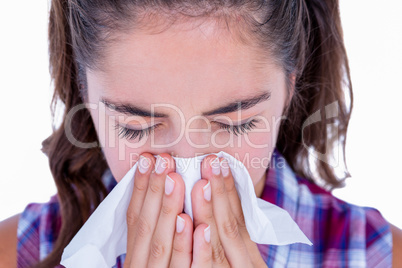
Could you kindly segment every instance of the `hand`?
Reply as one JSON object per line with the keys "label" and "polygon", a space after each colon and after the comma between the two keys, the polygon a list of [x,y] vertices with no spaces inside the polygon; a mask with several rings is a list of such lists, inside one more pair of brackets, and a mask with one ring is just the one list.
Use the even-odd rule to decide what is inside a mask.
{"label": "hand", "polygon": [[210,164],[213,160],[217,158],[214,154],[204,158],[201,167],[202,179],[196,182],[192,190],[192,205],[193,209],[194,223],[196,230],[201,226],[210,226],[210,243],[204,240],[197,245],[194,242],[193,253],[194,260],[193,265],[197,267],[267,267],[261,256],[257,246],[250,238],[246,228],[245,222],[240,200],[237,193],[232,175],[229,166],[221,161],[225,158],[220,158],[221,162],[215,161],[212,165],[217,172],[214,174]]}
{"label": "hand", "polygon": [[[149,161],[149,169],[143,174],[139,172],[141,164],[140,161],[134,176],[134,185],[131,200],[127,212],[127,225],[128,229],[127,238],[127,252],[124,264],[124,268],[135,267],[146,267],[150,266],[155,267],[190,267],[192,259],[192,246],[193,224],[189,215],[182,213],[184,201],[185,186],[183,180],[179,174],[175,173],[175,161],[169,154],[163,153],[161,161],[156,161],[153,155],[148,153],[141,154]],[[154,165],[158,172],[158,166],[165,167],[165,170],[160,174],[154,172]],[[174,187],[171,193],[167,194],[172,183],[166,176],[167,174],[174,182]],[[178,214],[182,219],[177,218]],[[181,227],[184,222],[184,229]],[[166,158],[166,162],[162,160]]]}

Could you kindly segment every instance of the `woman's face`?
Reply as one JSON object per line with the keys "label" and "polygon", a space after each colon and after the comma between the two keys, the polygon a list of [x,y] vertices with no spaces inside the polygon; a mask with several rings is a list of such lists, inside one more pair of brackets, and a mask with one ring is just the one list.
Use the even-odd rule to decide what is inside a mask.
{"label": "woman's face", "polygon": [[[104,63],[105,68],[101,71],[87,70],[88,94],[88,106],[92,117],[108,164],[116,180],[120,181],[137,160],[141,153],[146,152],[157,154],[165,152],[177,157],[193,157],[203,154],[216,153],[222,150],[244,163],[249,172],[256,190],[261,191],[271,155],[275,146],[287,95],[284,72],[272,60],[262,64],[256,61],[260,56],[253,48],[240,44],[230,37],[231,33],[224,29],[216,30],[214,25],[205,23],[191,30],[173,26],[162,33],[154,34],[139,32],[124,35],[121,40],[111,45],[105,54]],[[253,123],[243,136],[241,131],[237,135],[219,127],[221,125],[240,125],[254,119]],[[149,134],[137,135],[132,130],[139,130],[155,127]],[[236,105],[236,101],[242,101],[241,105]]]}

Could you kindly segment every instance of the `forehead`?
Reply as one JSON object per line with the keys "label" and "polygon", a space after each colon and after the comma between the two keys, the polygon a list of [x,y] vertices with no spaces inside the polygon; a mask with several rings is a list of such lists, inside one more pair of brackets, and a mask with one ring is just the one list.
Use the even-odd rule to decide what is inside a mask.
{"label": "forehead", "polygon": [[182,25],[173,26],[159,33],[152,33],[140,31],[128,33],[119,36],[118,41],[110,44],[104,56],[103,61],[105,67],[102,71],[90,72],[89,78],[96,77],[98,87],[106,97],[127,101],[134,100],[143,103],[169,102],[174,103],[179,101],[178,97],[185,97],[189,104],[194,105],[193,101],[211,103],[216,103],[216,100],[226,100],[228,96],[236,98],[251,95],[255,89],[265,89],[274,90],[283,79],[280,68],[276,66],[274,60],[262,56],[259,50],[236,41],[235,34],[223,28],[217,29],[217,24],[205,22],[197,27],[186,27]]}

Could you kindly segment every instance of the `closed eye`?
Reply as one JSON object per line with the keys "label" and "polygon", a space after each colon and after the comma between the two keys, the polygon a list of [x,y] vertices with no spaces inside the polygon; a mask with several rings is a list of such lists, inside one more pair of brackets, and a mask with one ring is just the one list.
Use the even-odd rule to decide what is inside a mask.
{"label": "closed eye", "polygon": [[[119,130],[119,137],[122,138],[126,138],[127,140],[131,140],[135,139],[139,136],[139,142],[144,136],[148,136],[157,128],[162,124],[157,124],[145,129],[137,130],[127,128],[118,124],[116,124],[114,128]],[[261,121],[257,119],[253,119],[245,123],[238,125],[231,125],[225,124],[218,122],[214,122],[220,127],[218,128],[223,129],[225,130],[229,133],[233,134],[236,136],[245,134],[250,131],[256,127],[256,123],[260,122]]]}

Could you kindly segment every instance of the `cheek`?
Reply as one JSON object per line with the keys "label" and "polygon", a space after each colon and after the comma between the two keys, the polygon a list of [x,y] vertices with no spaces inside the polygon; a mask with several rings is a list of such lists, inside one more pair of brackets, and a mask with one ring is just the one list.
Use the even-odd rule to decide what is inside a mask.
{"label": "cheek", "polygon": [[147,151],[148,147],[141,145],[137,143],[131,142],[126,139],[121,139],[118,135],[118,131],[112,126],[107,125],[104,132],[100,131],[99,137],[104,137],[105,139],[99,141],[102,145],[103,150],[107,162],[113,175],[117,182],[120,182],[124,176],[135,164],[139,160],[139,156],[144,152]]}
{"label": "cheek", "polygon": [[[246,135],[242,141],[244,143],[233,156],[244,164],[246,168],[247,168],[254,185],[255,185],[265,178],[263,177],[266,171],[269,167],[273,152],[276,145],[277,137],[281,121],[280,109],[278,109],[277,115],[267,115],[261,119],[266,121],[263,126],[252,132]],[[270,118],[269,120],[264,118]]]}
{"label": "cheek", "polygon": [[254,186],[262,180],[266,170],[269,166],[270,161],[274,146],[274,142],[275,138],[270,134],[274,133],[266,132],[262,132],[260,133],[250,133],[245,137],[243,141],[245,142],[242,147],[237,150],[238,151],[231,155],[233,156],[242,163],[247,169],[249,173],[252,180]]}
{"label": "cheek", "polygon": [[118,135],[118,131],[114,128],[112,120],[106,116],[104,116],[102,112],[99,112],[99,109],[89,109],[97,133],[99,142],[104,154],[109,167],[113,175],[117,182],[119,182],[134,164],[138,161],[139,157],[143,150],[133,149],[131,144],[127,140],[123,139],[119,139]]}
{"label": "cheek", "polygon": [[129,151],[128,149],[124,158],[119,158],[119,151],[118,147],[106,147],[103,149],[105,156],[106,160],[108,164],[113,175],[117,182],[120,182],[121,180],[124,176],[129,170],[138,160],[138,158],[141,152]]}

